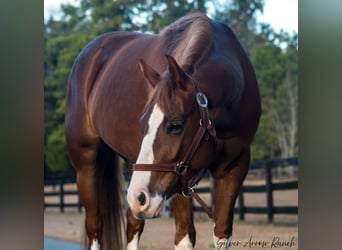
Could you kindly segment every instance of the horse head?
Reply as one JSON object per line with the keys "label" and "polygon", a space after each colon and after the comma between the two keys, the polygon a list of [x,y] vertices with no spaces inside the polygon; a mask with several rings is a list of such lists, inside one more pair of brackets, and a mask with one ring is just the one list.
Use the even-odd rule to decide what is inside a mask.
{"label": "horse head", "polygon": [[[208,101],[206,96],[198,90],[197,85],[185,71],[177,63],[173,57],[166,55],[167,63],[166,71],[160,74],[142,60],[140,60],[140,66],[146,80],[153,87],[153,91],[140,120],[140,124],[144,135],[139,153],[134,170],[132,176],[128,190],[127,199],[132,212],[139,219],[159,217],[164,213],[166,200],[177,192],[184,192],[188,182],[198,175],[209,164],[213,154],[213,140],[201,140],[205,133],[215,133],[211,123],[207,107]],[[203,126],[203,131],[198,129]],[[206,121],[203,121],[203,113]]]}

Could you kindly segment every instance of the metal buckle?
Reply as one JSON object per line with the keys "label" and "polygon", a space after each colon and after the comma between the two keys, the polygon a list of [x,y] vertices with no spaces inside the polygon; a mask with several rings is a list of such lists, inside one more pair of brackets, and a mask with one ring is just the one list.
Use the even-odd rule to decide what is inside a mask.
{"label": "metal buckle", "polygon": [[187,165],[182,161],[180,161],[177,165],[178,168],[177,169],[176,174],[178,175],[182,175],[183,172],[187,170],[188,166],[189,165]]}
{"label": "metal buckle", "polygon": [[[196,95],[196,100],[200,107],[205,108],[209,107],[208,106],[208,100],[205,94],[201,92],[197,92]],[[203,101],[205,102],[202,102]]]}
{"label": "metal buckle", "polygon": [[194,193],[195,191],[196,190],[192,187],[188,187],[187,194],[183,191],[185,190],[183,188],[181,192],[183,196],[183,197],[187,198],[191,198],[191,195],[188,194],[189,192],[190,191]]}

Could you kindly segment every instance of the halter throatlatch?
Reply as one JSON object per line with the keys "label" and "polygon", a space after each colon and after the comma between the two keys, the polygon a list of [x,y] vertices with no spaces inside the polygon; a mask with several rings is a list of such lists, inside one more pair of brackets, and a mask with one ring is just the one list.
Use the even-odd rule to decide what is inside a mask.
{"label": "halter throatlatch", "polygon": [[133,171],[146,171],[169,172],[173,172],[181,178],[181,186],[180,192],[183,196],[187,197],[191,196],[195,198],[206,212],[210,218],[213,218],[211,209],[205,203],[194,190],[194,186],[197,185],[200,180],[206,172],[206,168],[202,168],[196,176],[191,179],[188,173],[189,165],[195,154],[203,137],[207,140],[209,139],[209,136],[216,137],[216,131],[210,119],[208,108],[208,100],[205,94],[199,91],[197,84],[192,80],[196,93],[196,101],[199,107],[200,115],[199,127],[195,136],[183,159],[176,164],[132,164]]}

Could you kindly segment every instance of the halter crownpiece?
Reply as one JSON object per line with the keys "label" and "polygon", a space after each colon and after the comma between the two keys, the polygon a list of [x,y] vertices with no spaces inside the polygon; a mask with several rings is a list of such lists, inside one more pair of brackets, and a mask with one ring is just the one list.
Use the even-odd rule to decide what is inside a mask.
{"label": "halter crownpiece", "polygon": [[191,183],[188,182],[191,180],[187,170],[190,168],[190,163],[194,156],[198,148],[203,137],[210,139],[205,136],[207,132],[213,137],[217,136],[216,135],[216,131],[210,119],[208,107],[208,99],[205,94],[199,91],[196,83],[192,80],[196,93],[196,101],[199,107],[200,113],[200,117],[199,127],[195,136],[183,159],[176,164],[133,164],[132,167],[133,171],[146,171],[169,172],[173,172],[181,178],[181,186],[180,192],[183,196],[187,197],[191,196],[195,198],[207,213],[210,218],[212,218],[212,213],[210,209],[198,195],[195,191],[193,187],[198,184],[198,183],[203,176],[206,171],[206,168],[202,168],[197,175],[193,178]]}

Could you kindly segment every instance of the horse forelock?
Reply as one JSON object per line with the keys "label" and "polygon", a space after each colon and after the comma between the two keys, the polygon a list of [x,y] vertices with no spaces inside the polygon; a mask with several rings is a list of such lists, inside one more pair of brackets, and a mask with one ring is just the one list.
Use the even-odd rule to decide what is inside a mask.
{"label": "horse forelock", "polygon": [[183,117],[188,115],[195,107],[195,100],[195,91],[191,82],[185,83],[188,87],[184,89],[178,88],[180,87],[175,87],[169,76],[165,76],[161,82],[158,85],[153,98],[152,99],[151,103],[157,104],[159,106],[166,116],[181,116]]}
{"label": "horse forelock", "polygon": [[213,36],[211,28],[210,19],[203,13],[196,12],[188,15],[182,18],[165,28],[160,34],[161,36],[165,37],[165,40],[168,44],[168,53],[172,55],[180,66],[188,73],[193,73],[193,71],[196,71],[196,66],[209,52],[212,46],[213,42]]}

